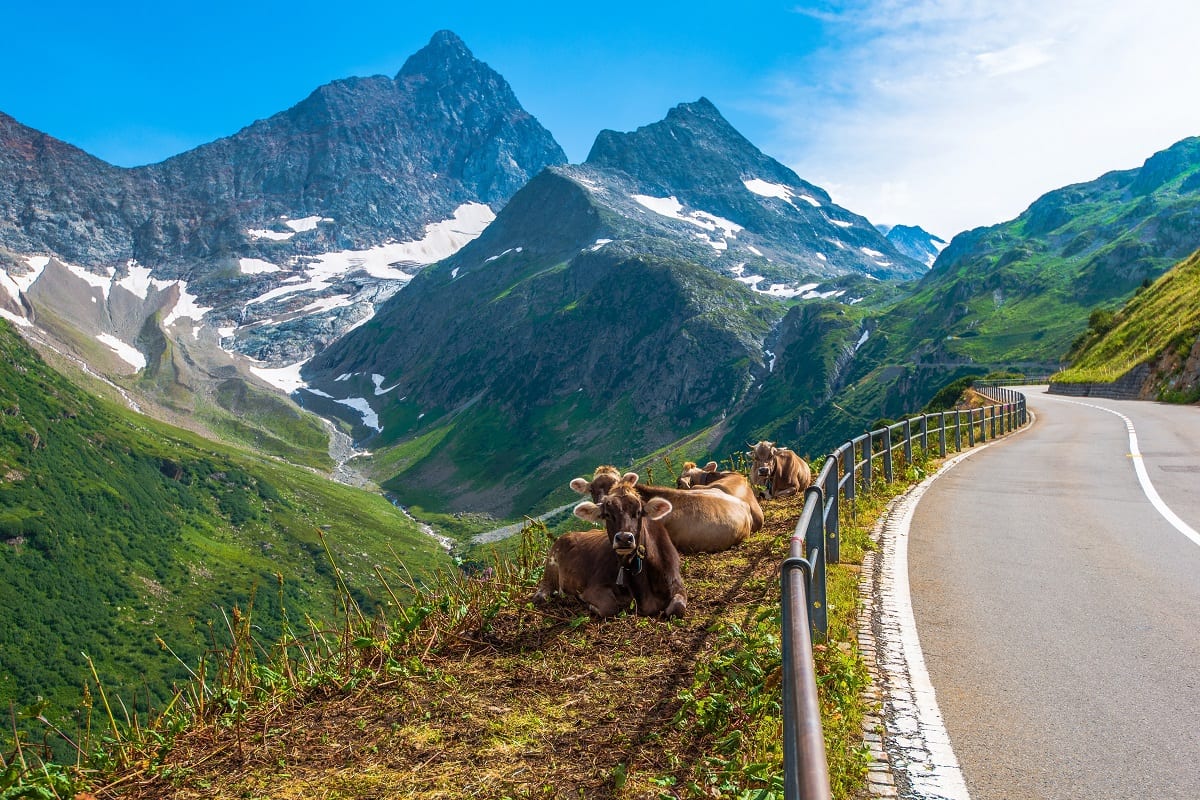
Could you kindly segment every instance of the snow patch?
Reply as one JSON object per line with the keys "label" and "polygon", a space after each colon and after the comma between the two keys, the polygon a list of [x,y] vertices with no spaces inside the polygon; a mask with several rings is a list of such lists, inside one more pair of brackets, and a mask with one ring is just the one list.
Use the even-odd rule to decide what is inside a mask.
{"label": "snow patch", "polygon": [[883,253],[866,247],[859,247],[860,251],[866,255],[873,258],[878,259],[883,259]]}
{"label": "snow patch", "polygon": [[451,272],[451,276],[452,280],[457,278],[459,271],[460,267],[454,267]]}
{"label": "snow patch", "polygon": [[[855,346],[855,352],[857,352],[861,347],[864,344],[868,341],[870,333],[868,329],[864,329],[860,337]],[[858,301],[851,301],[852,304]]]}
{"label": "snow patch", "polygon": [[0,318],[5,319],[14,324],[21,327],[31,327],[32,323],[23,317],[14,314],[4,309],[0,308]]}
{"label": "snow patch", "polygon": [[[186,318],[199,322],[207,312],[213,308],[200,306],[197,302],[198,298],[188,292],[186,281],[179,280],[175,282],[179,288],[180,296],[174,307],[164,318],[162,324],[164,328],[169,327],[179,320]],[[193,336],[198,339],[199,329],[193,329]]]}
{"label": "snow patch", "polygon": [[826,217],[827,221],[836,226],[843,228],[848,228],[853,226],[853,223],[851,222],[841,220],[837,220]]}
{"label": "snow patch", "polygon": [[249,301],[247,305],[262,303],[299,291],[318,292],[328,287],[335,278],[360,269],[379,279],[389,279],[404,282],[411,280],[412,275],[392,265],[396,263],[427,265],[452,255],[480,234],[496,216],[486,204],[468,203],[460,206],[451,219],[427,225],[425,237],[419,240],[385,244],[363,250],[349,250],[322,254],[303,267],[304,277],[293,283],[273,289]]}
{"label": "snow patch", "polygon": [[818,258],[823,261],[828,261],[826,255],[820,252],[816,253],[817,258]]}
{"label": "snow patch", "polygon": [[636,194],[631,197],[640,205],[662,216],[691,224],[711,232],[722,230],[725,237],[734,238],[738,231],[742,230],[742,226],[728,220],[703,211],[692,211],[684,214],[682,205],[674,195],[664,198],[657,198],[644,195]]}
{"label": "snow patch", "polygon": [[363,398],[347,398],[334,401],[358,411],[361,415],[364,426],[369,427],[378,432],[383,430],[379,423],[378,415],[373,410],[367,400]]}
{"label": "snow patch", "polygon": [[149,268],[138,266],[136,260],[129,260],[127,264],[127,275],[115,283],[144,301],[147,297],[148,291],[152,284],[151,276],[152,270]]}
{"label": "snow patch", "polygon": [[315,229],[320,222],[332,223],[334,219],[317,216],[310,216],[299,219],[290,219],[284,218],[285,224],[295,232],[307,232]]}
{"label": "snow patch", "polygon": [[325,298],[318,299],[312,302],[300,309],[298,313],[305,314],[320,313],[342,307],[351,306],[354,302],[350,295],[340,294]]}
{"label": "snow patch", "polygon": [[747,249],[753,254],[762,258],[764,254],[757,248],[753,246],[747,246]]}
{"label": "snow patch", "polygon": [[145,356],[135,348],[109,334],[96,334],[96,339],[108,347],[122,359],[136,370],[141,370],[145,368],[147,363]]}
{"label": "snow patch", "polygon": [[385,376],[378,374],[372,374],[371,378],[374,384],[374,393],[377,397],[388,393],[397,387],[399,383],[394,384],[386,389],[381,387],[385,379]]}
{"label": "snow patch", "polygon": [[485,259],[484,263],[489,263],[505,256],[511,253],[522,253],[524,248],[519,246],[514,248],[510,248],[497,255]]}
{"label": "snow patch", "polygon": [[97,275],[81,267],[61,262],[73,274],[80,278],[90,285],[101,290],[103,297],[107,301],[112,283],[112,274],[103,276]]}
{"label": "snow patch", "polygon": [[264,229],[249,229],[245,232],[253,239],[265,239],[273,241],[285,241],[290,239],[295,235],[295,231],[287,232],[281,232]]}
{"label": "snow patch", "polygon": [[760,196],[778,198],[798,208],[794,201],[798,199],[804,201],[813,207],[820,208],[822,203],[807,194],[799,193],[792,188],[785,185],[772,183],[756,178],[743,181],[745,187],[751,192]]}
{"label": "snow patch", "polygon": [[289,394],[303,388],[307,388],[307,384],[300,376],[301,369],[308,359],[307,359],[285,367],[277,368],[266,368],[250,367],[250,372],[257,376],[267,383]]}
{"label": "snow patch", "polygon": [[249,258],[239,258],[239,268],[242,274],[261,274],[272,273],[281,271],[281,267],[261,259]]}
{"label": "snow patch", "polygon": [[6,271],[0,270],[0,285],[14,300],[18,299],[20,293],[28,291],[30,287],[40,277],[49,261],[49,257],[35,256],[26,259],[26,264],[30,268],[30,272],[24,275],[18,276],[9,275]]}
{"label": "snow patch", "polygon": [[596,241],[592,246],[587,249],[592,252],[597,251],[606,245],[612,242],[614,240],[610,239],[601,238],[596,240]]}

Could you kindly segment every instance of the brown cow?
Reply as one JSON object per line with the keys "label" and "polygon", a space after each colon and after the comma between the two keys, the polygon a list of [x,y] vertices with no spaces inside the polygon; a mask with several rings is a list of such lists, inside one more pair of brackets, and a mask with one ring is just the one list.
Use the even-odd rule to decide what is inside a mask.
{"label": "brown cow", "polygon": [[676,547],[681,553],[716,552],[727,549],[743,541],[750,533],[755,523],[755,516],[748,503],[719,487],[708,487],[692,490],[685,490],[639,484],[637,473],[629,472],[622,476],[612,466],[603,466],[596,469],[592,482],[580,477],[571,481],[570,487],[580,494],[590,495],[597,503],[618,485],[628,482],[644,500],[659,498],[668,500],[675,510],[663,522]]}
{"label": "brown cow", "polygon": [[598,503],[583,501],[573,511],[580,519],[605,523],[605,530],[572,532],[559,538],[551,548],[544,573],[533,599],[540,602],[556,592],[574,596],[588,604],[591,611],[601,617],[614,616],[633,602],[637,614],[644,616],[682,616],[686,608],[686,594],[680,573],[680,557],[661,521],[673,511],[670,502],[660,499],[641,500],[632,481],[619,481]]}
{"label": "brown cow", "polygon": [[718,471],[717,462],[711,461],[702,468],[697,467],[694,462],[685,462],[680,476],[677,480],[677,489],[689,489],[706,487],[718,489],[742,500],[749,506],[752,517],[751,533],[758,531],[763,525],[764,517],[752,484],[738,471]]}
{"label": "brown cow", "polygon": [[805,491],[812,483],[813,479],[810,467],[805,460],[789,449],[777,447],[770,441],[759,441],[752,449],[753,462],[751,474],[753,480],[766,488],[759,496],[763,499],[786,496]]}

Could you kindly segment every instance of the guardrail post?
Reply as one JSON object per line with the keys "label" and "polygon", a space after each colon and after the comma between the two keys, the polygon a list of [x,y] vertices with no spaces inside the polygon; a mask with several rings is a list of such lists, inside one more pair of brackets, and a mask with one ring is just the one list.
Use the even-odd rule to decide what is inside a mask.
{"label": "guardrail post", "polygon": [[913,460],[912,453],[912,435],[911,418],[906,418],[904,422],[904,455],[906,467],[911,465]]}
{"label": "guardrail post", "polygon": [[945,458],[947,454],[946,421],[946,411],[939,412],[939,449],[940,457]]}
{"label": "guardrail post", "polygon": [[975,430],[974,409],[970,409],[967,411],[968,415],[968,424],[967,428],[968,436],[968,447],[974,447],[975,443]]}
{"label": "guardrail post", "polygon": [[863,480],[864,492],[869,492],[872,484],[872,464],[874,455],[873,450],[873,434],[868,433],[862,444],[863,452]]}
{"label": "guardrail post", "polygon": [[848,455],[849,461],[848,465],[843,462],[842,471],[845,476],[847,472],[849,477],[845,489],[845,495],[848,500],[852,502],[856,495],[856,483],[858,471],[856,468],[856,447],[853,441],[850,441],[848,450],[843,448],[841,457],[845,459]]}
{"label": "guardrail post", "polygon": [[962,435],[961,424],[962,410],[955,410],[955,452],[961,452],[962,448]]}
{"label": "guardrail post", "polygon": [[885,481],[890,484],[893,480],[893,468],[891,426],[886,426],[882,429],[883,435],[883,469]]}
{"label": "guardrail post", "polygon": [[923,454],[927,455],[928,451],[928,415],[922,414],[921,418],[920,441]]}
{"label": "guardrail post", "polygon": [[832,466],[823,489],[826,499],[826,505],[822,508],[825,535],[824,542],[824,549],[829,563],[840,563],[840,544],[839,489],[840,480],[837,454],[833,453],[828,458],[832,459]]}
{"label": "guardrail post", "polygon": [[827,637],[828,626],[826,568],[828,554],[825,549],[824,510],[824,497],[820,487],[811,486],[806,490],[805,504],[813,503],[813,511],[804,535],[806,557],[811,566],[811,574],[808,610],[814,641],[823,642]]}
{"label": "guardrail post", "polygon": [[995,439],[997,435],[997,406],[989,406],[989,413],[991,421],[991,438]]}

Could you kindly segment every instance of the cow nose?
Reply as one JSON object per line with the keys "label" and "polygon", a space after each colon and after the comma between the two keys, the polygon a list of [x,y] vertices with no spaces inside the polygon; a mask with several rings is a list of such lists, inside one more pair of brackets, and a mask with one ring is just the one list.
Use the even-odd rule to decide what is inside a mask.
{"label": "cow nose", "polygon": [[635,536],[632,532],[624,531],[614,534],[613,544],[614,550],[623,551],[635,549]]}
{"label": "cow nose", "polygon": [[769,473],[769,468],[765,467],[758,468],[758,475],[761,477],[766,477]]}

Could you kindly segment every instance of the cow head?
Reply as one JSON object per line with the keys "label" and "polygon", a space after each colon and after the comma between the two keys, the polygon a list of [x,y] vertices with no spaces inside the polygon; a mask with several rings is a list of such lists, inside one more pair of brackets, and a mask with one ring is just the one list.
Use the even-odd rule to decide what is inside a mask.
{"label": "cow head", "polygon": [[639,477],[635,473],[627,473],[603,496],[596,502],[583,501],[574,508],[575,516],[587,521],[604,524],[614,551],[621,557],[632,556],[642,543],[643,519],[660,520],[668,515],[672,509],[671,503],[661,497],[643,501],[634,487]]}
{"label": "cow head", "polygon": [[718,463],[710,460],[702,469],[694,463],[689,461],[684,463],[682,471],[677,481],[677,489],[688,489],[706,485],[717,477]]}
{"label": "cow head", "polygon": [[581,478],[572,479],[569,486],[580,495],[590,495],[593,503],[597,503],[620,483],[632,477],[632,484],[636,484],[638,477],[636,473],[630,472],[623,475],[613,466],[598,466],[591,481]]}
{"label": "cow head", "polygon": [[773,442],[761,441],[753,446],[751,453],[753,460],[751,476],[754,481],[760,483],[765,483],[771,479],[776,466],[775,457],[780,450]]}

